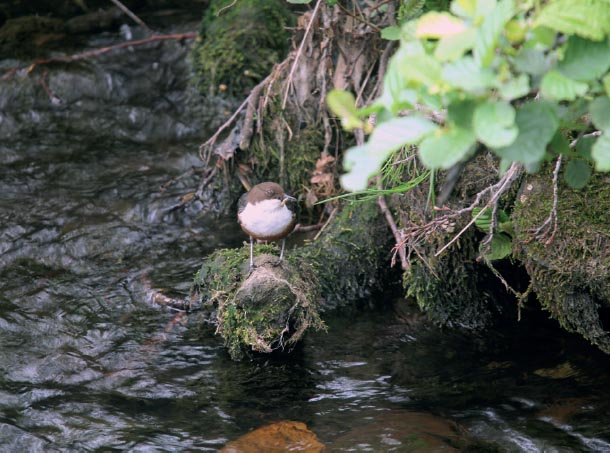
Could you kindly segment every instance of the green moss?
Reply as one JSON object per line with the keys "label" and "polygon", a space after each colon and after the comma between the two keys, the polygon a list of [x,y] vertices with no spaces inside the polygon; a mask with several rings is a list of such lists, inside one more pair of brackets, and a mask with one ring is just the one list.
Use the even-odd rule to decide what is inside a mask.
{"label": "green moss", "polygon": [[568,330],[576,332],[610,354],[610,340],[602,325],[599,313],[600,307],[608,307],[610,303],[610,276],[608,272],[610,264],[610,227],[607,219],[610,208],[610,180],[607,175],[596,174],[584,190],[575,190],[559,183],[557,212],[558,216],[557,230],[551,241],[552,221],[547,230],[535,233],[544,223],[552,209],[553,195],[551,168],[547,168],[539,174],[529,176],[523,184],[513,215],[517,240],[519,241],[519,257],[525,264],[532,281],[532,286],[541,304]]}
{"label": "green moss", "polygon": [[270,72],[271,68],[282,59],[288,50],[289,36],[286,28],[292,24],[294,20],[284,0],[241,0],[232,4],[227,0],[213,0],[205,13],[201,26],[200,39],[194,49],[194,64],[197,76],[197,85],[203,94],[214,93],[218,91],[221,84],[226,86],[226,93],[230,95],[244,95]]}
{"label": "green moss", "polygon": [[284,266],[276,267],[270,264],[277,260],[277,249],[273,246],[256,246],[255,261],[261,267],[252,273],[248,272],[249,250],[247,246],[236,250],[218,250],[207,259],[195,277],[194,290],[202,304],[213,314],[209,317],[217,322],[217,332],[223,336],[227,348],[233,359],[240,359],[247,349],[262,352],[288,347],[300,339],[306,330],[324,328],[319,312],[346,306],[370,295],[387,273],[380,265],[385,250],[384,239],[389,237],[387,228],[374,201],[348,206],[338,215],[319,240],[287,253]]}

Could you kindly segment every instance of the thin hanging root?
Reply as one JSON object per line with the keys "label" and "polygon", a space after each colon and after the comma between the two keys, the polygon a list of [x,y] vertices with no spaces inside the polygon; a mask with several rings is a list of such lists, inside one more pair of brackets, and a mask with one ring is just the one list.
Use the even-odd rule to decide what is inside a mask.
{"label": "thin hanging root", "polygon": [[557,231],[558,225],[558,213],[557,209],[558,203],[558,177],[562,162],[562,155],[559,155],[557,159],[553,175],[553,202],[551,210],[548,216],[540,227],[530,232],[534,235],[528,240],[524,242],[529,243],[534,239],[541,240],[548,236],[544,244],[549,245],[551,244]]}

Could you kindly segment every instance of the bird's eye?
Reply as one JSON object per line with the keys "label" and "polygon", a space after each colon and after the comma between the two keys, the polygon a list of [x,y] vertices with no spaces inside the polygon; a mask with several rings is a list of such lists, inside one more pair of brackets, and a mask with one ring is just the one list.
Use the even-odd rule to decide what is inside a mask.
{"label": "bird's eye", "polygon": [[266,191],[267,195],[272,196],[274,195],[274,191],[270,189],[269,189],[267,190]]}

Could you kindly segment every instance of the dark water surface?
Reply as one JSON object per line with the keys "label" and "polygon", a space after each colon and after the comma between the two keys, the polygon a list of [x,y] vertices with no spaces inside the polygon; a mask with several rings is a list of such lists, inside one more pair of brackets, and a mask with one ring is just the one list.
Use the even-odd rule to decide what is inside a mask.
{"label": "dark water surface", "polygon": [[[330,450],[345,451],[610,451],[610,360],[576,339],[560,333],[539,314],[525,314],[523,323],[474,338],[432,328],[398,303],[382,300],[383,308],[352,317],[338,315],[327,320],[329,331],[311,336],[289,356],[231,363],[211,325],[200,325],[196,311],[184,317],[148,301],[147,287],[164,288],[177,295],[186,295],[193,275],[204,257],[217,247],[238,247],[244,239],[233,217],[217,219],[200,213],[197,205],[186,211],[170,211],[184,193],[197,187],[199,175],[186,176],[162,192],[159,186],[199,165],[197,120],[172,123],[178,114],[169,99],[177,87],[148,99],[137,93],[83,112],[82,102],[71,107],[31,106],[2,113],[0,155],[0,451],[72,451],[122,449],[132,451],[214,450],[258,427],[285,419],[304,422]],[[158,123],[144,135],[126,139],[130,127],[140,130],[152,120]],[[83,127],[66,127],[66,117],[73,123]],[[112,117],[129,119],[113,124]]]}

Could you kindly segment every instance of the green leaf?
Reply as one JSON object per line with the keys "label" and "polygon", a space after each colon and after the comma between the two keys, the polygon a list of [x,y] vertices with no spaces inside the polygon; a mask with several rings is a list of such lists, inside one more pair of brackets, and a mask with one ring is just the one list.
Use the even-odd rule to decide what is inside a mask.
{"label": "green leaf", "polygon": [[529,80],[529,76],[526,74],[519,74],[516,78],[512,78],[507,81],[498,87],[498,92],[501,98],[507,101],[511,101],[525,96],[529,93],[530,89]]}
{"label": "green leaf", "polygon": [[592,160],[592,149],[598,138],[594,136],[587,136],[579,139],[576,144],[575,149],[576,154],[581,157],[588,160]]}
{"label": "green leaf", "polygon": [[347,150],[344,160],[344,169],[349,172],[341,177],[341,184],[346,190],[355,191],[364,190],[368,184],[368,179],[379,171],[382,165],[390,154],[402,146],[416,143],[439,127],[435,124],[424,118],[412,116],[408,117],[394,118],[381,124],[375,128],[368,141],[365,145],[353,147]]}
{"label": "green leaf", "polygon": [[506,24],[512,17],[515,13],[514,0],[500,0],[495,8],[490,14],[485,17],[481,26],[477,31],[477,35],[473,52],[475,60],[478,64],[484,67],[488,66],[491,62],[495,53],[495,48],[498,40]]}
{"label": "green leaf", "polygon": [[605,172],[610,171],[610,137],[605,132],[597,139],[592,148],[591,156],[595,163],[595,169],[598,171]]}
{"label": "green leaf", "polygon": [[487,146],[493,148],[498,148],[507,146],[514,142],[518,135],[518,130],[515,124],[515,120],[516,114],[514,109],[509,103],[502,101],[493,101],[489,100],[479,105],[474,112],[473,121],[474,131],[478,139]]}
{"label": "green leaf", "polygon": [[538,48],[542,47],[547,49],[552,47],[556,40],[557,32],[554,30],[543,26],[539,26],[534,28],[531,32],[531,37],[526,41],[525,45],[531,48]]}
{"label": "green leaf", "polygon": [[475,207],[471,214],[472,218],[476,218],[475,222],[475,226],[484,232],[488,233],[490,232],[492,216],[492,210],[486,207],[484,211],[480,216],[479,213],[484,209],[480,207]]}
{"label": "green leaf", "polygon": [[552,105],[541,101],[531,101],[526,103],[517,111],[516,118],[516,123],[519,133],[515,141],[510,145],[504,148],[494,150],[500,157],[509,161],[516,161],[524,163],[525,165],[538,163],[544,158],[546,146],[553,137],[559,125],[559,121]]}
{"label": "green leaf", "polygon": [[430,88],[437,86],[440,82],[441,66],[439,62],[434,58],[428,55],[415,55],[402,62],[401,63],[401,70],[403,77],[410,81],[420,82]]}
{"label": "green leaf", "polygon": [[469,28],[461,33],[449,36],[442,37],[439,41],[434,53],[434,57],[440,61],[454,61],[461,57],[474,46],[476,35],[476,30]]}
{"label": "green leaf", "polygon": [[531,49],[523,48],[512,60],[513,65],[518,72],[534,75],[540,75],[546,72],[549,66],[548,59],[543,51],[536,49]]}
{"label": "green leaf", "polygon": [[340,177],[341,184],[347,191],[355,191],[364,190],[368,183],[368,179],[372,176],[379,170],[381,163],[380,157],[371,152],[367,144],[350,148],[346,151],[343,163],[344,167],[348,172]]}
{"label": "green leaf", "polygon": [[596,128],[605,132],[610,132],[610,99],[606,96],[599,96],[593,100],[590,104],[589,108],[591,119]]}
{"label": "green leaf", "polygon": [[457,61],[445,64],[442,70],[442,79],[451,86],[476,94],[480,94],[484,90],[493,86],[495,82],[495,78],[492,70],[488,68],[482,68],[475,62],[473,58],[469,56],[465,56]]}
{"label": "green leaf", "polygon": [[401,27],[397,26],[389,26],[382,29],[381,30],[381,38],[387,40],[399,40],[401,37]]}
{"label": "green leaf", "polygon": [[564,179],[569,186],[575,189],[581,189],[585,187],[589,180],[591,176],[592,171],[589,165],[586,161],[578,159],[579,160],[570,160],[567,165],[564,172]]}
{"label": "green leaf", "polygon": [[469,130],[462,129],[457,127],[451,127],[438,131],[434,134],[427,137],[420,143],[418,154],[420,159],[425,166],[431,169],[447,169],[464,159],[470,153],[472,148],[476,141],[474,134]]}
{"label": "green leaf", "polygon": [[477,11],[477,0],[456,0],[451,2],[450,11],[457,16],[469,18],[474,18]]}
{"label": "green leaf", "polygon": [[420,17],[417,23],[417,27],[415,36],[418,38],[438,38],[455,35],[464,32],[467,28],[464,22],[460,19],[448,13],[444,12],[431,11]]}
{"label": "green leaf", "polygon": [[368,140],[368,145],[374,152],[383,156],[384,161],[387,155],[405,145],[415,144],[427,135],[435,131],[439,127],[430,120],[416,116],[404,117],[394,118],[379,125],[374,129]]}
{"label": "green leaf", "polygon": [[555,0],[547,3],[542,9],[535,23],[537,25],[544,25],[550,28],[568,35],[575,34],[582,37],[597,40],[602,40],[609,29],[610,21],[610,3],[603,0]]}
{"label": "green leaf", "polygon": [[447,107],[447,119],[459,128],[470,130],[472,129],[472,121],[474,112],[478,104],[472,99],[459,99],[461,100],[454,101]]}
{"label": "green leaf", "polygon": [[484,255],[485,259],[490,261],[502,259],[512,254],[512,238],[504,233],[495,233],[490,244],[491,248],[490,252]]}
{"label": "green leaf", "polygon": [[564,57],[558,64],[558,70],[566,76],[572,79],[580,81],[590,81],[598,78],[605,74],[610,66],[610,47],[606,41],[597,42],[581,38],[577,36],[572,36],[568,39],[567,48]]}
{"label": "green leaf", "polygon": [[328,106],[331,111],[341,118],[341,123],[346,130],[351,130],[355,128],[359,128],[363,126],[363,123],[357,115],[357,109],[355,103],[355,98],[353,94],[344,90],[333,89],[328,94],[326,100]]}
{"label": "green leaf", "polygon": [[556,70],[552,70],[545,75],[542,80],[540,86],[540,91],[542,96],[548,99],[560,101],[563,100],[568,100],[572,101],[586,93],[588,88],[587,83],[575,81],[566,77],[560,72]]}
{"label": "green leaf", "polygon": [[602,79],[603,84],[606,95],[610,97],[610,74],[606,74]]}
{"label": "green leaf", "polygon": [[570,154],[571,150],[569,143],[565,136],[558,130],[554,135],[552,139],[549,144],[550,149],[557,154]]}

